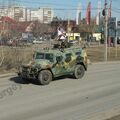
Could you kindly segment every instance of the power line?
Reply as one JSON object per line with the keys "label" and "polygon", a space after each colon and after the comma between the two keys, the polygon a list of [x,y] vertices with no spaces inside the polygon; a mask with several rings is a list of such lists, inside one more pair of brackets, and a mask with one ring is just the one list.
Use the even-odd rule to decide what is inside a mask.
{"label": "power line", "polygon": [[[55,10],[79,10],[79,9],[77,8],[60,8],[56,7],[58,8],[52,8]],[[95,7],[91,8],[91,10],[97,10],[99,8],[93,8]],[[80,10],[83,11],[81,10],[87,10],[87,8],[81,8]],[[34,7],[33,7],[27,7],[25,8],[34,9]],[[7,5],[3,7],[9,7]],[[1,7],[1,6],[0,5],[0,7]],[[39,7],[38,6],[38,8],[39,8]],[[102,11],[102,8],[101,9]]]}
{"label": "power line", "polygon": [[120,13],[120,11],[115,10],[111,10],[115,13]]}
{"label": "power line", "polygon": [[[79,9],[77,8],[54,8],[54,10],[79,10]],[[91,8],[91,10],[97,10],[99,8]],[[81,10],[87,10],[87,8],[81,8],[80,10],[83,11]]]}
{"label": "power line", "polygon": [[[30,4],[28,3],[34,4],[32,3],[37,4],[39,3],[40,5],[48,5],[46,6],[51,5],[61,6],[63,7],[63,8],[59,8],[58,7],[56,8],[52,8],[55,10],[72,10],[70,11],[74,10],[72,11],[77,10],[78,10],[77,7],[78,6],[74,6],[62,4],[50,3],[46,2],[48,3],[42,2],[42,4],[39,0],[39,2],[35,2],[29,1],[30,2],[23,0],[25,1],[19,0],[11,0],[16,2],[15,3],[19,2],[20,3],[26,3]],[[120,10],[119,8],[113,7],[114,12],[116,10]],[[81,10],[87,10],[87,7],[82,7]],[[91,10],[96,10],[99,8],[92,7]],[[65,7],[65,9],[64,7],[63,6],[65,6]],[[30,7],[33,8],[35,7]],[[66,8],[67,7],[68,7],[70,8]],[[103,9],[102,7],[101,10]],[[42,7],[44,6],[40,6]],[[27,6],[27,8],[28,8],[28,7]]]}
{"label": "power line", "polygon": [[120,10],[119,8],[113,7],[114,10]]}
{"label": "power line", "polygon": [[[52,9],[59,10],[77,10],[77,6],[75,6],[68,4],[59,4],[55,3],[43,2],[39,1],[35,2],[29,1],[30,2],[23,0],[25,1],[19,0],[12,0],[10,1],[15,1],[16,4],[17,2],[20,3],[24,3],[31,4],[29,3],[34,4],[47,5],[45,6],[52,5],[61,6],[70,7],[68,8],[57,8],[59,7],[55,8]],[[87,7],[82,7],[82,10],[87,10]],[[113,9],[120,10],[120,8],[113,7]],[[94,7],[90,9],[95,10],[99,8],[94,8]],[[102,7],[101,9],[103,9]],[[43,6],[42,5],[42,7],[43,7]],[[31,6],[31,8],[32,8],[32,7]]]}
{"label": "power line", "polygon": [[[47,3],[39,1],[40,2],[36,2],[28,1],[30,2],[23,0],[25,1],[19,0],[17,0],[15,1],[21,3],[34,4],[47,5],[47,6],[50,5],[63,6],[70,7],[72,6],[69,4],[63,4],[51,3],[47,2]],[[77,6],[73,6],[71,7],[76,7]]]}
{"label": "power line", "polygon": [[[16,0],[16,4],[17,2],[22,3],[24,3],[31,4],[29,3],[34,4],[38,4],[39,3],[40,5],[46,5],[46,6],[50,5],[63,6],[61,7],[65,6],[65,8],[57,8],[59,7],[53,9],[57,9],[60,10],[58,9],[62,10],[60,9],[65,10],[77,10],[77,6],[70,5],[66,4],[68,5],[62,4],[50,3],[46,2],[48,3],[34,2],[31,1],[27,2],[29,1],[24,1],[24,2],[21,0]],[[83,10],[87,10],[87,7],[82,7]],[[92,9],[96,9],[98,8],[94,8]],[[44,6],[42,6],[42,7],[43,7]],[[68,7],[70,8],[67,8]]]}
{"label": "power line", "polygon": [[[37,4],[40,3],[40,6],[42,4],[46,4],[51,5],[49,4],[54,5],[60,5],[58,6],[62,5],[62,7],[58,7],[52,8],[53,10],[58,11],[77,11],[78,9],[76,6],[72,7],[74,6],[69,6],[69,8],[66,8],[66,5],[62,4],[50,3],[46,3],[34,2],[29,1],[29,2],[28,1],[24,1],[25,3],[31,3]],[[119,8],[115,8],[113,5],[112,10],[114,13],[120,13],[120,9]],[[83,7],[79,10],[84,11],[88,10],[87,9],[87,7]],[[15,3],[19,2],[22,3],[23,1],[21,0],[13,0],[11,1],[15,1]],[[91,10],[94,11],[98,10],[98,8],[94,7],[92,7]],[[25,7],[29,9],[34,9],[34,7]],[[99,10],[101,11],[104,9],[102,8]],[[0,7],[1,7],[1,6],[0,5]],[[7,6],[6,5],[6,7],[7,7]],[[64,8],[64,6],[65,6],[65,7]],[[108,8],[107,7],[107,9],[108,9]]]}

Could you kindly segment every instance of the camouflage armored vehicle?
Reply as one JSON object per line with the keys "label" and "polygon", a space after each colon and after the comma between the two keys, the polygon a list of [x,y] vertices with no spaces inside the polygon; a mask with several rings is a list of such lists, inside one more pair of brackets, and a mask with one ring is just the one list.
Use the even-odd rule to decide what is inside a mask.
{"label": "camouflage armored vehicle", "polygon": [[66,48],[62,50],[57,49],[53,49],[39,50],[35,51],[34,55],[33,56],[33,60],[27,64],[25,64],[21,65],[21,70],[20,68],[19,74],[22,78],[26,80],[30,78],[37,80],[40,84],[44,85],[49,84],[52,79],[59,76],[72,74],[76,79],[79,79],[83,77],[85,72],[87,69],[87,57],[86,50],[81,48],[82,47],[72,47],[70,48]]}

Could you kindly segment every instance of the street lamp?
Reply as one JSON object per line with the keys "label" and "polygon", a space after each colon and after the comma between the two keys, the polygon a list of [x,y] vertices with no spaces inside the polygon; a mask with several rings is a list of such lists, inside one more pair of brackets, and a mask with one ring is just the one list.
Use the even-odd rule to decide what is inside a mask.
{"label": "street lamp", "polygon": [[105,0],[105,6],[102,12],[103,17],[104,15],[105,23],[105,49],[104,60],[107,61],[107,45],[108,41],[107,43],[108,36],[108,33],[107,28],[108,30],[107,25],[107,21],[108,23],[107,18],[107,0]]}

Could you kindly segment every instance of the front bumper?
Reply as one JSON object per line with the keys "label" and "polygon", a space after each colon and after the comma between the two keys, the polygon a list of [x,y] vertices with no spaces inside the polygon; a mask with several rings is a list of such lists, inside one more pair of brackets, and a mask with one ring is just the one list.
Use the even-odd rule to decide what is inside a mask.
{"label": "front bumper", "polygon": [[18,75],[19,76],[23,78],[25,78],[30,79],[28,78],[32,79],[37,78],[38,72],[38,70],[37,69],[29,68],[21,68],[23,69],[19,70]]}
{"label": "front bumper", "polygon": [[30,74],[22,72],[18,72],[18,76],[20,76],[22,78],[33,79],[37,77],[33,74]]}

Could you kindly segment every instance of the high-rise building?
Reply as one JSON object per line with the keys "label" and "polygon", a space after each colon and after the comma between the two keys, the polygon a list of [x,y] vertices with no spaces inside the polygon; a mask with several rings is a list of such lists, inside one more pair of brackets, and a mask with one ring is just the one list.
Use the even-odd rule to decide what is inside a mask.
{"label": "high-rise building", "polygon": [[52,8],[45,7],[41,8],[32,9],[21,6],[14,6],[16,5],[12,6],[8,7],[9,6],[0,7],[0,11],[1,15],[0,17],[5,16],[7,16],[16,20],[17,21],[36,21],[36,20],[42,23],[50,23],[52,21],[53,17],[53,12]]}
{"label": "high-rise building", "polygon": [[51,8],[47,8],[46,6],[46,8],[32,9],[31,10],[31,21],[37,20],[41,22],[42,23],[50,23],[52,21],[53,17],[53,10]]}

